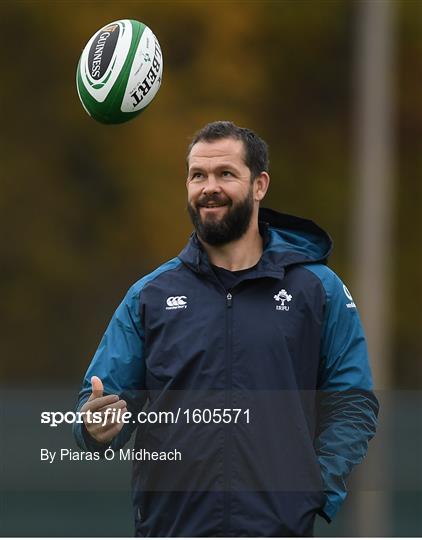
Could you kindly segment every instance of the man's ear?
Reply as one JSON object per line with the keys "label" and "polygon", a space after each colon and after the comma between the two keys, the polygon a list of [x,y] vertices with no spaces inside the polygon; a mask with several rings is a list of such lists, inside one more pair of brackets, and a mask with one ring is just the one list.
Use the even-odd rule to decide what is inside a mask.
{"label": "man's ear", "polygon": [[254,180],[254,200],[259,202],[264,198],[269,187],[270,179],[269,174],[263,170]]}

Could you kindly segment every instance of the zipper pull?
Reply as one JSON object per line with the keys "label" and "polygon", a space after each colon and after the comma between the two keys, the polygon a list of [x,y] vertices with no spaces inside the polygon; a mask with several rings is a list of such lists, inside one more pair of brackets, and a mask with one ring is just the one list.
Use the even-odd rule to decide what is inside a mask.
{"label": "zipper pull", "polygon": [[226,298],[226,303],[227,307],[231,307],[232,305],[232,298],[233,298],[231,293],[229,292],[228,291]]}

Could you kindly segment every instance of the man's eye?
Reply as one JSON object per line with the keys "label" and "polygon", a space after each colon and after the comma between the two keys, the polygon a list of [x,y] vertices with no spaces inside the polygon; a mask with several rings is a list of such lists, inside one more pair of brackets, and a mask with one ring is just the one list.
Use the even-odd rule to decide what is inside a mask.
{"label": "man's eye", "polygon": [[203,174],[199,172],[195,172],[191,174],[191,178],[192,180],[196,180],[201,179],[203,175],[201,175]]}
{"label": "man's eye", "polygon": [[232,172],[228,171],[223,171],[222,174],[223,177],[226,177],[233,176]]}

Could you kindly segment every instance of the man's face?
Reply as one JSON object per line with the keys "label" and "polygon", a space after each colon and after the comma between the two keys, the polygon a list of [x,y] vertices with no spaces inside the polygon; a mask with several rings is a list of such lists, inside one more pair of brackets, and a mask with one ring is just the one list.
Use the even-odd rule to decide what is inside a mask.
{"label": "man's face", "polygon": [[194,145],[188,159],[188,176],[187,180],[188,200],[188,211],[198,235],[202,240],[211,245],[222,245],[238,239],[244,235],[250,224],[254,209],[253,186],[251,182],[251,173],[244,161],[244,146],[242,141],[228,138],[209,142],[201,141]]}

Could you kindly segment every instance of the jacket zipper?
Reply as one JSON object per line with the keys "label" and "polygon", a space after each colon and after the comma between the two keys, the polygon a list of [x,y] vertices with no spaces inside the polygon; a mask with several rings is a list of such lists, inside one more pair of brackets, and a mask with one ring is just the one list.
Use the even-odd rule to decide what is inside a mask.
{"label": "jacket zipper", "polygon": [[[230,520],[231,492],[230,493],[231,483],[231,464],[232,428],[230,423],[224,425],[225,433],[224,442],[224,465],[223,469],[224,479],[224,484],[223,536],[229,536]],[[230,409],[232,400],[231,394],[232,388],[232,340],[233,310],[232,312],[233,296],[229,290],[226,295],[226,369],[225,408]]]}

